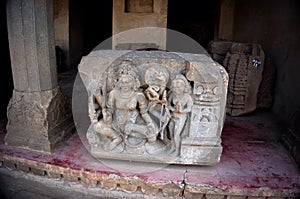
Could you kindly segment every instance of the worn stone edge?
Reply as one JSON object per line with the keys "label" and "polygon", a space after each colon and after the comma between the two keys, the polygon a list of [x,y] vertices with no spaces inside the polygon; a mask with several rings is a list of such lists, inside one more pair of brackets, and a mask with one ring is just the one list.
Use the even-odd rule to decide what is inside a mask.
{"label": "worn stone edge", "polygon": [[90,187],[99,188],[115,191],[122,191],[128,193],[140,193],[146,195],[161,197],[170,197],[174,198],[181,197],[197,197],[201,195],[205,198],[214,198],[219,196],[223,197],[227,196],[228,197],[239,196],[244,197],[248,196],[261,197],[276,197],[283,198],[287,197],[296,198],[300,196],[300,194],[287,193],[282,190],[276,191],[268,192],[267,188],[260,188],[253,191],[241,190],[233,190],[223,189],[207,185],[199,185],[192,184],[183,180],[181,183],[168,181],[164,182],[147,182],[136,176],[128,177],[124,177],[112,172],[92,172],[81,169],[74,169],[26,159],[6,154],[0,154],[0,166],[8,169],[20,171],[27,173],[31,173],[35,175],[62,180],[69,182],[78,182]]}

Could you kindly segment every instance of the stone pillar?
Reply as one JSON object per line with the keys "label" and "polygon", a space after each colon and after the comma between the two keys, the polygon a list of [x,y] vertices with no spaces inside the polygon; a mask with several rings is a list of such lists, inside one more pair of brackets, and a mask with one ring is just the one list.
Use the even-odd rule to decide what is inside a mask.
{"label": "stone pillar", "polygon": [[7,15],[9,42],[14,87],[13,95],[8,106],[7,111],[8,118],[7,131],[5,138],[6,145],[18,146],[44,152],[52,152],[67,136],[71,134],[73,127],[70,105],[62,94],[58,85],[55,58],[54,33],[53,16],[53,0],[7,0]]}

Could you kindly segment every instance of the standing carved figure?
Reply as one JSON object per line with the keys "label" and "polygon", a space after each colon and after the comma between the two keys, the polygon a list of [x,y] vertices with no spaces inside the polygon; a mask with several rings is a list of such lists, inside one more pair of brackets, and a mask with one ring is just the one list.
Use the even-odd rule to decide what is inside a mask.
{"label": "standing carved figure", "polygon": [[169,80],[169,74],[167,70],[163,67],[159,65],[155,65],[151,67],[146,70],[145,75],[145,82],[147,83],[148,87],[145,92],[147,97],[149,100],[149,113],[154,117],[156,121],[159,125],[159,131],[161,140],[164,140],[165,136],[164,134],[165,128],[169,121],[170,117],[170,113],[167,107],[166,108],[167,102],[167,94],[166,87]]}
{"label": "standing carved figure", "polygon": [[177,75],[175,79],[172,81],[171,88],[171,93],[168,99],[169,103],[168,109],[172,111],[172,117],[169,124],[169,128],[171,140],[171,146],[170,153],[172,153],[176,155],[179,155],[181,140],[181,135],[182,133],[187,120],[188,115],[191,111],[193,105],[193,101],[191,95],[190,96],[191,90],[191,89],[190,85],[186,79],[183,75]]}

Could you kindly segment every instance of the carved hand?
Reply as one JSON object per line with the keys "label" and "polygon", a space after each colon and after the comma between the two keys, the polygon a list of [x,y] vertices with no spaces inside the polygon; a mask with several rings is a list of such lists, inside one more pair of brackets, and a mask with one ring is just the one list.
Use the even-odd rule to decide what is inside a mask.
{"label": "carved hand", "polygon": [[103,111],[103,119],[104,123],[108,124],[112,123],[112,114],[108,111]]}
{"label": "carved hand", "polygon": [[165,90],[163,93],[162,100],[161,101],[162,105],[167,105],[167,93]]}
{"label": "carved hand", "polygon": [[93,124],[98,122],[98,114],[95,112],[94,112],[89,115],[91,120],[92,125]]}
{"label": "carved hand", "polygon": [[175,108],[172,106],[167,106],[168,109],[173,112],[175,111]]}
{"label": "carved hand", "polygon": [[155,125],[151,122],[147,124],[147,127],[150,132],[155,132],[156,130]]}
{"label": "carved hand", "polygon": [[155,90],[155,89],[150,86],[147,90],[147,92],[146,93],[148,98],[153,101],[158,101],[159,99],[159,95]]}
{"label": "carved hand", "polygon": [[181,104],[177,103],[179,104],[175,105],[176,109],[175,112],[181,113],[182,112],[182,108]]}

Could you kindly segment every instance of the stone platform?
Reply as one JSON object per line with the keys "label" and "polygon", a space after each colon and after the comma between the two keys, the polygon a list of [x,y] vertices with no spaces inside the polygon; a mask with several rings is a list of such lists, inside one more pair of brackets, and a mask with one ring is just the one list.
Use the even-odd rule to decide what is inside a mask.
{"label": "stone platform", "polygon": [[295,163],[281,143],[279,134],[281,129],[275,118],[269,112],[257,112],[248,116],[234,117],[227,116],[222,134],[223,146],[223,152],[220,163],[215,166],[186,166],[172,165],[156,168],[156,164],[142,164],[123,161],[100,162],[92,157],[84,147],[78,135],[74,134],[65,146],[61,148],[51,155],[5,146],[3,140],[6,133],[4,120],[1,122],[0,143],[0,158],[2,167],[34,174],[64,181],[75,182],[97,189],[105,189],[122,192],[161,197],[171,197],[200,198],[204,196],[208,198],[223,198],[228,195],[232,198],[250,198],[254,197],[265,198],[283,198],[287,197],[296,198],[300,196],[300,173]]}

